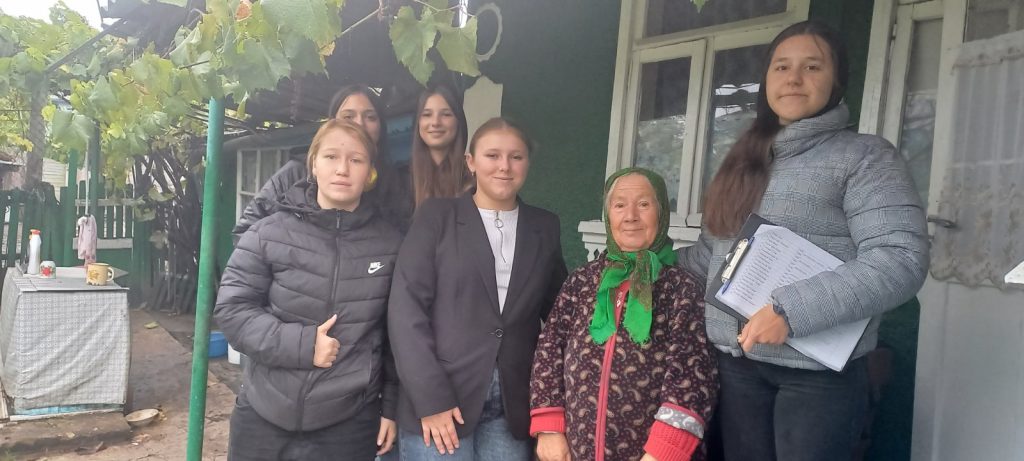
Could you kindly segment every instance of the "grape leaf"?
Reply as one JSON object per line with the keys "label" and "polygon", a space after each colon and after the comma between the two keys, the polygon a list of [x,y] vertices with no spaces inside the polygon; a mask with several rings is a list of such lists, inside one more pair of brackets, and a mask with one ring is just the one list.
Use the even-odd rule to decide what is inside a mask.
{"label": "grape leaf", "polygon": [[88,101],[96,107],[100,111],[105,111],[113,108],[117,106],[117,99],[107,78],[105,77],[101,77],[96,80],[91,93],[88,97]]}
{"label": "grape leaf", "polygon": [[476,18],[474,17],[468,20],[465,26],[461,28],[451,27],[440,27],[440,39],[437,44],[436,48],[450,70],[473,76],[480,75],[476,53],[477,37],[477,25]]}
{"label": "grape leaf", "polygon": [[424,10],[421,20],[416,20],[412,8],[404,5],[399,11],[396,19],[392,22],[389,33],[396,56],[400,62],[406,66],[417,81],[425,85],[434,71],[434,63],[427,58],[427,51],[433,46],[437,33],[437,27],[433,20],[433,13],[428,9]]}
{"label": "grape leaf", "polygon": [[306,73],[319,74],[324,71],[324,64],[319,51],[315,43],[310,40],[303,37],[292,35],[283,37],[284,52],[286,57],[291,63],[292,76],[300,76]]}
{"label": "grape leaf", "polygon": [[323,0],[264,0],[259,2],[267,19],[276,26],[290,29],[317,43],[325,43],[333,40],[336,32],[332,32],[330,17],[327,6]]}
{"label": "grape leaf", "polygon": [[239,83],[248,90],[253,91],[259,89],[271,89],[276,87],[278,81],[290,73],[291,67],[281,48],[280,42],[274,43],[263,43],[251,38],[243,41],[240,45],[242,50],[240,54],[245,59],[236,63]]}

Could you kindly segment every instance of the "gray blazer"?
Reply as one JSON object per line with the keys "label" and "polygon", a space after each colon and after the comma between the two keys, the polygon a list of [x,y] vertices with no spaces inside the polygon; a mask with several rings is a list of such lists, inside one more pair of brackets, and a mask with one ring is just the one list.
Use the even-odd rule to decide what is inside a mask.
{"label": "gray blazer", "polygon": [[421,433],[420,418],[459,407],[466,423],[457,428],[460,438],[472,433],[482,412],[494,370],[498,370],[506,418],[512,435],[527,439],[529,424],[529,381],[534,352],[541,327],[568,272],[561,253],[559,220],[555,214],[520,202],[514,262],[504,309],[499,311],[493,255],[483,223],[470,191],[460,198],[427,200],[420,206],[400,250],[390,296],[388,317],[389,335],[400,381],[398,424],[406,431]]}

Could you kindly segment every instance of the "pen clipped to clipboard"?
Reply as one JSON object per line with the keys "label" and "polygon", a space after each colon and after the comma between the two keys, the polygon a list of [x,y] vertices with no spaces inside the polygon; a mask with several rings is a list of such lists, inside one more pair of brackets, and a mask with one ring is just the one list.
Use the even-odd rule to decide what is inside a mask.
{"label": "pen clipped to clipboard", "polygon": [[[744,322],[765,305],[773,302],[772,293],[775,289],[810,278],[820,273],[833,270],[844,262],[819,247],[788,229],[776,225],[752,213],[741,230],[719,273],[709,284],[707,301]],[[843,324],[806,336],[788,339],[787,344],[803,354],[834,370],[843,370],[870,319]]]}

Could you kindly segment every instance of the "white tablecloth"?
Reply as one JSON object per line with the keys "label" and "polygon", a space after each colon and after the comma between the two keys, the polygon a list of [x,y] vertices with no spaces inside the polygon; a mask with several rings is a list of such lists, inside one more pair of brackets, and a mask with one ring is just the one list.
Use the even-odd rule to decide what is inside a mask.
{"label": "white tablecloth", "polygon": [[103,404],[123,405],[126,393],[130,350],[130,331],[127,307],[127,290],[113,283],[100,287],[89,286],[70,268],[57,268],[58,278],[48,279],[26,276],[17,268],[9,268],[5,276],[0,304],[0,378],[5,393],[13,399],[15,413],[33,409],[65,406]]}

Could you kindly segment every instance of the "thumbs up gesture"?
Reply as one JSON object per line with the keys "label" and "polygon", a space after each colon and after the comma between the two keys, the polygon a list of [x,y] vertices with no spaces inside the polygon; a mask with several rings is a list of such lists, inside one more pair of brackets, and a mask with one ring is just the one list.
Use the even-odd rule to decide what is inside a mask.
{"label": "thumbs up gesture", "polygon": [[337,319],[337,313],[322,324],[317,327],[316,340],[315,339],[313,362],[314,366],[322,368],[330,368],[337,357],[339,351],[340,345],[338,340],[328,335],[328,332],[335,323]]}

